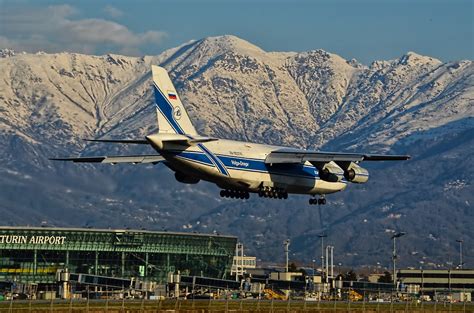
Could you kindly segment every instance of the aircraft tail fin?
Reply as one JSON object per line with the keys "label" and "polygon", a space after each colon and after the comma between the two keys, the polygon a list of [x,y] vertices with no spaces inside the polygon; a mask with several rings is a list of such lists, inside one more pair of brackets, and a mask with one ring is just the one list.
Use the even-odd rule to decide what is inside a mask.
{"label": "aircraft tail fin", "polygon": [[179,97],[166,69],[152,65],[153,88],[154,88],[155,101],[159,133],[172,133],[179,134],[196,135],[197,133]]}

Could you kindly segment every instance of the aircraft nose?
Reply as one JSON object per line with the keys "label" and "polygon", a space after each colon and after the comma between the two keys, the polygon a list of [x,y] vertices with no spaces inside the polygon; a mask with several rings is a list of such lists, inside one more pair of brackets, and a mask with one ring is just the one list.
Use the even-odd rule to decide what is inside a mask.
{"label": "aircraft nose", "polygon": [[347,183],[343,182],[329,182],[321,180],[318,180],[317,183],[317,188],[323,191],[323,193],[327,193],[326,194],[338,192],[343,190],[347,187]]}
{"label": "aircraft nose", "polygon": [[332,184],[335,184],[332,187],[335,193],[336,192],[342,191],[347,187],[347,183],[343,182],[337,182]]}

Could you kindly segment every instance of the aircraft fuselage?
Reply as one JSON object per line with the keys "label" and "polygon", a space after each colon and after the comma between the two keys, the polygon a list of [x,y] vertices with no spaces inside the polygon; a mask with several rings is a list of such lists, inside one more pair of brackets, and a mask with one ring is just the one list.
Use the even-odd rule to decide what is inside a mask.
{"label": "aircraft fuselage", "polygon": [[148,139],[157,152],[164,157],[168,166],[173,170],[182,172],[195,178],[215,183],[223,189],[233,189],[257,192],[265,187],[282,189],[289,193],[319,195],[336,192],[342,190],[346,187],[346,183],[342,181],[338,182],[329,182],[319,179],[318,170],[310,163],[285,165],[277,164],[266,164],[265,159],[270,152],[283,147],[222,139],[190,146],[171,143],[161,143],[150,135]]}
{"label": "aircraft fuselage", "polygon": [[328,152],[284,147],[221,139],[199,135],[179,97],[166,69],[152,65],[152,74],[158,132],[139,139],[94,139],[90,141],[126,144],[149,144],[159,153],[151,155],[97,156],[54,158],[52,160],[95,163],[151,163],[156,164],[162,162],[175,172],[175,177],[179,182],[193,184],[202,180],[211,182],[221,188],[220,195],[224,197],[248,199],[250,192],[258,193],[259,197],[286,199],[289,194],[308,194],[312,196],[319,195],[319,199],[313,198],[309,199],[309,204],[326,204],[325,195],[343,190],[349,182],[359,184],[368,182],[369,172],[358,164],[362,161],[389,161],[410,159],[408,155],[383,155],[360,153]]}

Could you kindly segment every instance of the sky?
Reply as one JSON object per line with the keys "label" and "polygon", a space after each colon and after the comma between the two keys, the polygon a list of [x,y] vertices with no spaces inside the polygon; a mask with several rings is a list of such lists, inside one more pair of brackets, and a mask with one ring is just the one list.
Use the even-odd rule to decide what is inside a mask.
{"label": "sky", "polygon": [[397,58],[410,51],[448,61],[474,58],[474,1],[470,0],[241,0],[186,0],[108,1],[94,0],[84,1],[0,0],[0,48],[11,48],[18,51],[73,52],[92,54],[156,55],[167,49],[180,45],[186,42],[212,36],[231,34],[246,40],[268,51],[304,51],[320,49],[367,64],[377,60]]}

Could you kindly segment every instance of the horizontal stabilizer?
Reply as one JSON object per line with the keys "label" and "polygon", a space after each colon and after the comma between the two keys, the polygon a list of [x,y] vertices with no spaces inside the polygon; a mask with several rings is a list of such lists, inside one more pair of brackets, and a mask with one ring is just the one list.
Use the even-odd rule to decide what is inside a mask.
{"label": "horizontal stabilizer", "polygon": [[159,133],[150,135],[146,136],[146,138],[150,143],[161,144],[174,144],[188,146],[192,146],[200,143],[204,143],[212,141],[216,141],[219,139],[210,137],[202,136],[195,136],[176,134],[170,134]]}
{"label": "horizontal stabilizer", "polygon": [[411,157],[407,155],[378,155],[354,153],[339,153],[308,150],[292,149],[281,149],[279,150],[275,150],[266,156],[265,163],[269,164],[290,163],[296,164],[303,163],[307,161],[312,162],[328,162],[332,161],[349,162],[372,161],[390,161],[407,160]]}
{"label": "horizontal stabilizer", "polygon": [[133,144],[149,144],[147,140],[143,139],[134,140],[132,139],[84,139],[85,141],[94,142],[114,143]]}
{"label": "horizontal stabilizer", "polygon": [[216,138],[204,137],[198,136],[200,137],[193,137],[181,139],[176,139],[162,140],[165,142],[173,142],[181,144],[195,145],[199,143],[204,143],[212,141],[217,141],[218,139]]}
{"label": "horizontal stabilizer", "polygon": [[147,163],[151,163],[155,164],[163,161],[165,159],[160,155],[133,155],[129,156],[102,156],[80,157],[74,157],[54,158],[50,158],[50,160],[59,161],[70,161],[76,163],[103,163],[110,164],[123,163],[142,164]]}

